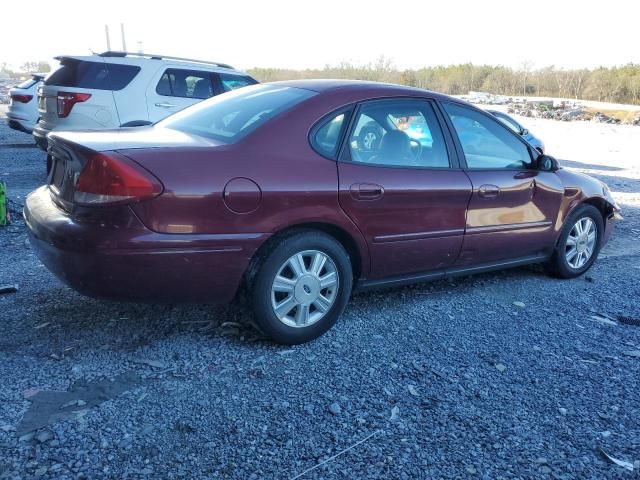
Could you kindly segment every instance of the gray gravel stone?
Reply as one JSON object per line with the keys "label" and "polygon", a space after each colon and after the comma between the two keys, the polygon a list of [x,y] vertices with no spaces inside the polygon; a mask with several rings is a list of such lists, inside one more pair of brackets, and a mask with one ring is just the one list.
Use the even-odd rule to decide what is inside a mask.
{"label": "gray gravel stone", "polygon": [[[20,284],[19,292],[0,296],[0,426],[18,426],[35,401],[24,392],[66,392],[132,372],[142,379],[115,396],[65,408],[84,411],[45,426],[56,437],[40,444],[33,432],[19,438],[11,428],[0,428],[0,479],[34,478],[37,469],[48,467],[39,478],[63,479],[98,478],[288,479],[347,449],[351,449],[303,476],[300,480],[370,479],[548,478],[575,479],[635,478],[632,473],[599,457],[597,447],[639,466],[638,449],[640,442],[640,361],[623,353],[640,349],[640,327],[618,323],[618,316],[640,317],[640,257],[636,248],[640,229],[640,173],[633,152],[615,154],[621,163],[584,157],[580,162],[563,161],[568,168],[584,169],[606,181],[623,177],[626,186],[621,201],[625,217],[589,275],[595,281],[550,279],[537,268],[524,268],[377,292],[355,294],[337,325],[319,340],[287,350],[267,342],[248,325],[247,306],[147,305],[102,301],[83,297],[62,284],[41,265],[26,243],[26,229],[19,215],[27,192],[44,182],[44,151],[0,148],[0,180],[7,181],[14,223],[11,229],[0,228],[0,284]],[[9,132],[0,119],[0,133],[11,144],[31,137]],[[613,326],[590,320],[595,315],[610,315]],[[606,126],[616,132],[612,139],[632,134],[621,127]],[[498,363],[508,367],[502,374],[495,370]],[[513,306],[513,300],[525,302],[526,308]],[[393,407],[399,406],[395,421],[391,421]],[[339,414],[330,413],[335,402]],[[591,128],[576,122],[574,128]]]}

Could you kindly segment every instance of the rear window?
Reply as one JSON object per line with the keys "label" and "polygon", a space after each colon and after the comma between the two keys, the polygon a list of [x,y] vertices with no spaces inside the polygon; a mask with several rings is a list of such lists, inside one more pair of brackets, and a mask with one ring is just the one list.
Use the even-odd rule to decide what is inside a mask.
{"label": "rear window", "polygon": [[61,67],[45,79],[45,85],[51,85],[67,87],[72,87],[103,90],[120,90],[126,87],[130,83],[140,70],[139,66],[69,59],[63,59]]}
{"label": "rear window", "polygon": [[271,85],[254,85],[217,96],[185,109],[158,123],[160,126],[198,135],[227,143],[233,143],[239,140],[280,113],[313,96],[317,93],[303,89]]}

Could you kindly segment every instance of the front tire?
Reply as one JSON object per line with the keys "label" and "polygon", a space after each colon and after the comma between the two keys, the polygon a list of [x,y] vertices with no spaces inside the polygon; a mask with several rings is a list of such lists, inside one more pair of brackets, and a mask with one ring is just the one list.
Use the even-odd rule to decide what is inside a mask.
{"label": "front tire", "polygon": [[583,204],[576,208],[566,221],[561,232],[555,251],[546,266],[549,273],[555,277],[568,279],[582,275],[590,268],[597,258],[602,242],[604,231],[604,225],[602,215],[593,205]]}
{"label": "front tire", "polygon": [[277,343],[292,345],[308,342],[322,335],[333,326],[343,311],[350,297],[353,281],[352,267],[349,256],[342,245],[332,237],[321,232],[303,231],[286,237],[270,249],[259,262],[257,272],[250,286],[250,296],[257,326]]}

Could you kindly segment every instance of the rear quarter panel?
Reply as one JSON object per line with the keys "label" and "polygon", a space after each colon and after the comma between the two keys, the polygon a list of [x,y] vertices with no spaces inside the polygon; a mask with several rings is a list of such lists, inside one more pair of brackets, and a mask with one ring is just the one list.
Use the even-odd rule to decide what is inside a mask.
{"label": "rear quarter panel", "polygon": [[[161,197],[135,205],[134,210],[148,228],[157,232],[178,233],[227,233],[238,234],[261,233],[273,234],[292,226],[310,223],[320,223],[336,226],[347,232],[359,247],[363,275],[368,274],[369,264],[366,244],[358,229],[342,210],[338,202],[338,180],[336,163],[315,153],[308,143],[308,132],[315,122],[334,107],[330,104],[310,101],[302,108],[295,108],[279,116],[237,144],[211,148],[177,148],[120,150],[120,152],[142,164],[161,180],[165,188]],[[224,198],[225,185],[234,178],[247,178],[258,184],[262,197],[257,208],[249,213],[235,213],[226,206]],[[335,108],[340,107],[341,101],[336,99]]]}

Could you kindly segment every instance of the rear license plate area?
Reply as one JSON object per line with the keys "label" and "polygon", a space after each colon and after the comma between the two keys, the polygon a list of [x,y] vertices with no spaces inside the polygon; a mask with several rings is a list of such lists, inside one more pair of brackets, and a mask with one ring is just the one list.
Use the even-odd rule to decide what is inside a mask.
{"label": "rear license plate area", "polygon": [[59,192],[63,190],[62,189],[63,184],[66,174],[66,162],[63,160],[54,158],[53,169],[53,173],[51,179],[50,185],[54,186]]}

